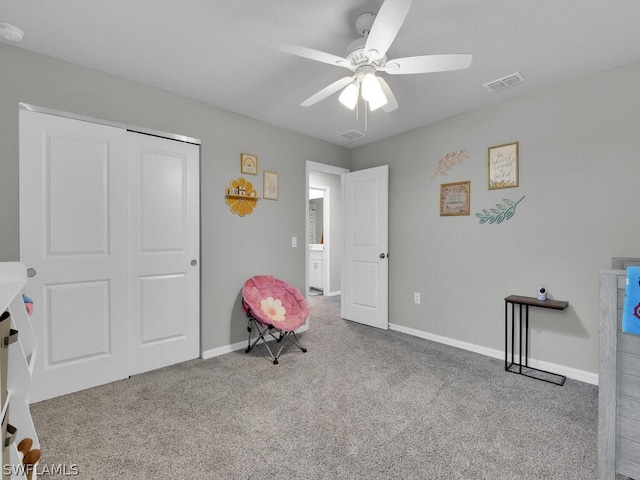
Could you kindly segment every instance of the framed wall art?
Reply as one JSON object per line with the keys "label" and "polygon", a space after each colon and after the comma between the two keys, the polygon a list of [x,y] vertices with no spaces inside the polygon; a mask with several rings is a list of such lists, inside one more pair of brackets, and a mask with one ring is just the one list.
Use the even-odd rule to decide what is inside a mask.
{"label": "framed wall art", "polygon": [[279,192],[279,177],[278,173],[269,171],[263,171],[263,199],[278,200]]}
{"label": "framed wall art", "polygon": [[258,171],[258,160],[257,155],[241,153],[241,173],[248,174],[257,175]]}
{"label": "framed wall art", "polygon": [[440,216],[461,216],[470,214],[470,181],[465,181],[463,182],[459,182],[440,185]]}
{"label": "framed wall art", "polygon": [[518,148],[518,142],[502,145],[488,148],[488,190],[518,187],[519,183]]}

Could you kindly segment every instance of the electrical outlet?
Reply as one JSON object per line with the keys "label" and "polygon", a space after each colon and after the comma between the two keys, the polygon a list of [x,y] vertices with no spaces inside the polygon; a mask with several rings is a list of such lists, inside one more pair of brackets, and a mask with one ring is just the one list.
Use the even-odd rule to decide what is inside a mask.
{"label": "electrical outlet", "polygon": [[414,293],[414,303],[416,304],[420,304],[421,302],[420,297],[420,293],[416,293],[418,292]]}

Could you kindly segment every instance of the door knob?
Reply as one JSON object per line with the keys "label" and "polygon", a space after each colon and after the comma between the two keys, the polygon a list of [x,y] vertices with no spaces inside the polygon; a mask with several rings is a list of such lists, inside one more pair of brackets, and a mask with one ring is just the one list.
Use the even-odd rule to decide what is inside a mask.
{"label": "door knob", "polygon": [[192,259],[190,263],[191,265],[192,266],[196,266],[198,262],[196,261],[198,260],[193,259],[193,261]]}
{"label": "door knob", "polygon": [[385,253],[382,253],[379,255],[381,259],[384,259],[386,257]]}
{"label": "door knob", "polygon": [[34,277],[36,275],[37,271],[33,268],[27,268],[26,273],[27,273],[27,277]]}

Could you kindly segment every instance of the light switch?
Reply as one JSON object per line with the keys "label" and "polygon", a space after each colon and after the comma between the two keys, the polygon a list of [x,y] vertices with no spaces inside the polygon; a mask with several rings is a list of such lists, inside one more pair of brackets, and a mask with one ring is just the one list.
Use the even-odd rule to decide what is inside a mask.
{"label": "light switch", "polygon": [[292,236],[291,239],[291,246],[294,248],[298,247],[297,246],[297,238],[296,236]]}

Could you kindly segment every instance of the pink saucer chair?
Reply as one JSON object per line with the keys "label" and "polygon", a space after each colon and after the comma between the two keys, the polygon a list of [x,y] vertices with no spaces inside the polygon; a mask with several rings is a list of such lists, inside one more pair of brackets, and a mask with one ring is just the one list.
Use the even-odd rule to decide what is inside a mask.
{"label": "pink saucer chair", "polygon": [[[274,364],[278,364],[278,359],[287,341],[291,341],[303,352],[307,351],[301,344],[294,330],[304,324],[309,314],[309,309],[305,298],[297,288],[283,281],[267,275],[255,276],[245,282],[242,292],[242,303],[243,309],[248,319],[248,346],[244,353],[248,353],[261,339],[267,349]],[[282,343],[275,356],[264,336],[269,335],[278,342]],[[255,326],[258,332],[258,337],[251,341],[252,326]],[[276,336],[272,333],[273,329],[280,335]]]}

